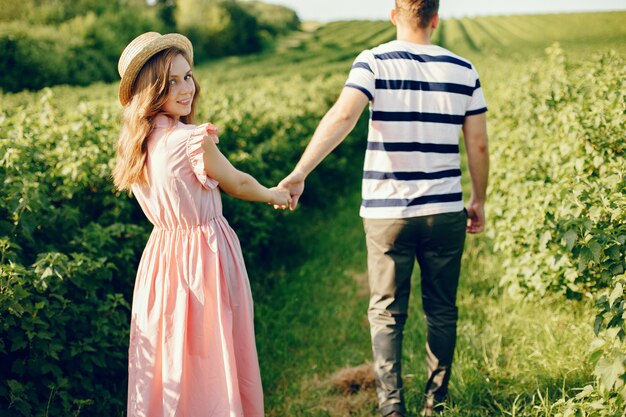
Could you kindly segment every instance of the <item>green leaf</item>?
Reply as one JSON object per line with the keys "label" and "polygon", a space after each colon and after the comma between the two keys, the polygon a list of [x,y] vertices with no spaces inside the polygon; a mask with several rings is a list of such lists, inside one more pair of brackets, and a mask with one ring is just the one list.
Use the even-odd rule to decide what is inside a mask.
{"label": "green leaf", "polygon": [[570,229],[565,233],[563,237],[566,243],[566,247],[568,251],[571,251],[578,237],[576,232],[572,229]]}
{"label": "green leaf", "polygon": [[618,383],[618,379],[626,372],[624,365],[624,361],[626,357],[622,351],[618,349],[612,349],[608,354],[599,360],[594,370],[594,373],[605,387],[610,390]]}
{"label": "green leaf", "polygon": [[600,328],[604,320],[604,317],[600,315],[597,315],[594,322],[594,332],[596,336],[599,334]]}
{"label": "green leaf", "polygon": [[581,391],[581,392],[576,395],[577,400],[578,399],[582,399],[588,397],[593,394],[594,389],[592,385],[586,385]]}
{"label": "green leaf", "polygon": [[621,253],[618,246],[616,245],[614,245],[607,249],[605,252],[611,259],[616,260],[620,260],[621,258]]}
{"label": "green leaf", "polygon": [[601,350],[596,350],[590,354],[589,359],[592,364],[596,364],[601,357],[602,357],[603,351]]}
{"label": "green leaf", "polygon": [[623,287],[621,283],[617,283],[615,287],[611,293],[609,297],[609,301],[611,305],[612,306],[618,298],[622,297],[624,292],[623,291]]}
{"label": "green leaf", "polygon": [[588,248],[584,247],[580,250],[578,261],[578,271],[580,272],[584,272],[587,268],[589,261],[591,258],[591,252]]}
{"label": "green leaf", "polygon": [[13,352],[26,348],[28,341],[27,343],[27,338],[22,334],[20,335],[12,338],[11,349],[12,353]]}
{"label": "green leaf", "polygon": [[550,231],[545,231],[542,235],[540,241],[540,246],[544,251],[546,248],[547,244],[552,238]]}
{"label": "green leaf", "polygon": [[24,391],[24,387],[23,386],[19,381],[15,380],[9,380],[8,379],[7,384],[13,393],[19,393]]}
{"label": "green leaf", "polygon": [[612,274],[616,275],[619,275],[623,273],[624,271],[624,265],[620,264],[614,264],[616,265],[612,265],[610,269]]}
{"label": "green leaf", "polygon": [[600,256],[602,252],[602,247],[596,240],[592,240],[588,245],[588,247],[591,253],[591,259],[596,262],[598,262],[600,258]]}

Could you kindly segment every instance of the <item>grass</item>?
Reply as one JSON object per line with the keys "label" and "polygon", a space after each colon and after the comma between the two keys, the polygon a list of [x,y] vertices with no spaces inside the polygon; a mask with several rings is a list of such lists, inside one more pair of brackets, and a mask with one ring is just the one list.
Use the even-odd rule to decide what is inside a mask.
{"label": "grass", "polygon": [[[377,416],[377,409],[374,389],[367,383],[364,389],[345,390],[346,378],[360,378],[350,374],[351,369],[371,362],[371,352],[366,314],[368,299],[365,246],[361,220],[358,216],[359,196],[355,193],[339,200],[334,209],[322,214],[304,206],[306,222],[297,238],[307,243],[300,254],[281,271],[275,272],[273,290],[255,293],[258,345],[266,396],[267,416]],[[501,292],[497,286],[502,263],[493,252],[486,237],[470,236],[468,240],[464,257],[459,299],[460,316],[455,364],[450,388],[452,400],[447,416],[550,416],[556,400],[574,396],[579,388],[592,381],[591,368],[584,360],[591,337],[592,307],[586,303],[569,301],[555,296],[537,300],[516,300]],[[404,378],[406,402],[410,415],[417,415],[421,405],[426,372],[424,355],[425,331],[419,294],[419,271],[416,271],[403,351]]]}

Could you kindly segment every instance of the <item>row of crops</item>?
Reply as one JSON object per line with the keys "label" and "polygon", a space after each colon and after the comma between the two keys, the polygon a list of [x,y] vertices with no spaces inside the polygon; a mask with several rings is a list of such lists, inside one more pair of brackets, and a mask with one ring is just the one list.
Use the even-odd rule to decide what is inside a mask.
{"label": "row of crops", "polygon": [[[578,299],[595,302],[597,315],[588,319],[589,330],[597,335],[589,350],[601,391],[608,395],[601,403],[616,411],[626,403],[626,324],[624,312],[626,305],[626,151],[626,103],[625,60],[614,52],[606,52],[586,62],[571,63],[561,48],[555,46],[548,49],[545,63],[539,63],[525,75],[518,75],[509,86],[501,86],[498,113],[492,115],[493,161],[490,212],[491,221],[490,236],[493,240],[496,255],[503,260],[504,271],[499,284],[516,298],[540,298],[549,293],[561,294],[565,298]],[[620,393],[616,398],[606,393],[613,390]]]}
{"label": "row of crops", "polygon": [[[599,305],[595,328],[598,337],[591,350],[599,383],[585,398],[571,399],[568,408],[584,410],[592,397],[607,410],[618,408],[626,379],[623,312],[626,299],[623,291],[626,230],[624,136],[624,57],[606,52],[608,45],[623,49],[625,12],[594,14],[465,19],[444,21],[434,40],[473,60],[480,73],[489,104],[493,167],[489,219],[497,256],[508,267],[500,285],[520,297],[538,297],[547,292],[562,293],[564,297],[590,299]],[[122,415],[125,407],[126,356],[130,299],[136,266],[150,228],[132,197],[114,191],[110,177],[120,110],[116,100],[116,85],[97,84],[84,88],[58,88],[1,96],[0,116],[0,416]],[[323,114],[336,97],[356,54],[363,48],[393,39],[395,30],[388,22],[334,22],[300,35],[278,54],[230,58],[196,69],[202,91],[197,120],[211,121],[222,129],[220,147],[236,165],[269,186],[280,180],[294,164]],[[225,199],[225,212],[241,239],[254,283],[261,290],[272,285],[258,271],[269,262],[280,262],[279,249],[297,245],[298,214],[275,213],[266,206]],[[304,206],[326,208],[335,194],[359,183],[366,124],[363,118],[349,139],[308,180]],[[555,47],[546,55],[543,50],[554,38],[562,41],[565,51]],[[594,331],[594,317],[589,317],[589,332]],[[578,29],[583,22],[589,30],[585,35]],[[587,59],[596,48],[605,52]]]}

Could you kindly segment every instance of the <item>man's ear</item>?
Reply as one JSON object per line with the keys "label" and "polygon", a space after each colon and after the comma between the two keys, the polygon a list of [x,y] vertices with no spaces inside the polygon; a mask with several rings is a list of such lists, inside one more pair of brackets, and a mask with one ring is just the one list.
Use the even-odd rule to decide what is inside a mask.
{"label": "man's ear", "polygon": [[437,12],[433,17],[431,21],[431,26],[433,30],[437,28],[439,24],[439,16]]}
{"label": "man's ear", "polygon": [[394,26],[397,26],[397,13],[395,9],[395,8],[391,10],[390,19]]}

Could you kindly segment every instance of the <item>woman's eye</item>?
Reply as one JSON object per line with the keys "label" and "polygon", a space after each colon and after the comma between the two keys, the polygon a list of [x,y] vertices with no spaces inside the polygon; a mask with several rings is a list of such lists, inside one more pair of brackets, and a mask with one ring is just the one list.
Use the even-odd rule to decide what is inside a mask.
{"label": "woman's eye", "polygon": [[177,82],[173,79],[172,79],[169,81],[170,85],[173,85]]}
{"label": "woman's eye", "polygon": [[188,75],[186,75],[184,79],[186,80],[184,81],[190,80],[192,78],[190,74]]}

